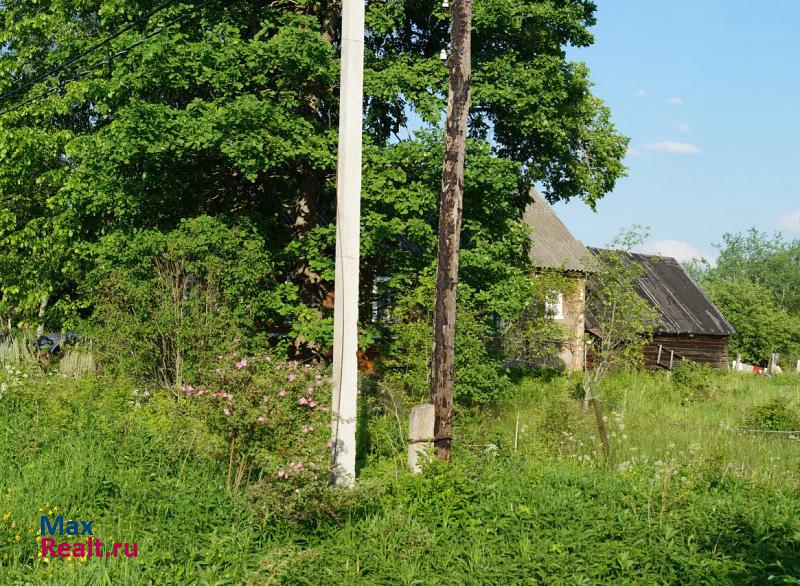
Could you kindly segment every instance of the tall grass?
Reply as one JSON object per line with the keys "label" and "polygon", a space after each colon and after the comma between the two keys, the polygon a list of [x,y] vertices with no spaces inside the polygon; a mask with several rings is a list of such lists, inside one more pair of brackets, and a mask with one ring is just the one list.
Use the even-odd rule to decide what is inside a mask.
{"label": "tall grass", "polygon": [[[800,434],[776,433],[761,429],[749,429],[747,420],[754,408],[780,398],[800,415],[800,377],[790,374],[770,378],[736,373],[713,374],[709,383],[700,390],[675,384],[666,373],[656,372],[618,373],[605,382],[601,396],[612,447],[612,466],[626,469],[639,464],[660,461],[676,461],[685,466],[714,466],[720,475],[733,475],[751,481],[776,487],[790,486],[800,489]],[[589,466],[605,466],[594,421],[570,395],[576,395],[577,381],[559,377],[552,381],[529,379],[520,386],[515,400],[496,404],[497,424],[488,433],[500,434],[508,445],[513,445],[515,437],[519,450],[575,460]]]}
{"label": "tall grass", "polygon": [[[793,379],[714,378],[714,387],[686,398],[671,380],[653,373],[620,374],[610,379],[603,392],[612,444],[612,463],[602,459],[592,417],[582,411],[574,379],[527,379],[519,385],[514,402],[458,415],[453,465],[430,465],[420,477],[409,474],[397,442],[399,419],[396,413],[361,412],[371,419],[363,446],[370,454],[361,470],[358,490],[344,497],[337,509],[310,522],[284,522],[262,509],[247,488],[233,489],[227,483],[227,445],[172,398],[155,394],[146,399],[130,384],[93,376],[65,378],[16,367],[0,372],[6,390],[0,400],[0,510],[0,548],[0,584],[557,584],[742,584],[791,583],[800,576],[800,511],[797,440],[735,432],[750,408],[781,395],[797,406]],[[140,558],[44,562],[36,558],[38,517],[56,509],[68,518],[91,520],[100,539],[139,543]]]}

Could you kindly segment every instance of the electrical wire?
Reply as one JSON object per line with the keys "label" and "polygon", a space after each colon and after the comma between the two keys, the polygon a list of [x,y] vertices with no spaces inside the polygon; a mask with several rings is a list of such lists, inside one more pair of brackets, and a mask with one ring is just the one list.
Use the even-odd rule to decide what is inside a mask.
{"label": "electrical wire", "polygon": [[118,57],[123,55],[129,52],[136,47],[143,44],[171,27],[196,14],[198,10],[213,2],[215,0],[206,0],[206,1],[196,5],[189,11],[171,20],[171,21],[130,45],[114,54],[108,58],[95,64],[91,67],[66,80],[59,81],[59,85],[53,87],[45,91],[35,95],[21,103],[5,109],[0,110],[0,116],[19,110],[27,105],[40,99],[62,88],[63,85],[76,81],[95,70],[111,62]]}
{"label": "electrical wire", "polygon": [[72,57],[63,63],[41,74],[19,87],[0,95],[0,101],[6,100],[11,97],[20,93],[39,82],[58,73],[106,45],[143,22],[148,21],[151,17],[176,4],[182,0],[170,0],[162,4],[155,9],[137,19],[98,43]]}

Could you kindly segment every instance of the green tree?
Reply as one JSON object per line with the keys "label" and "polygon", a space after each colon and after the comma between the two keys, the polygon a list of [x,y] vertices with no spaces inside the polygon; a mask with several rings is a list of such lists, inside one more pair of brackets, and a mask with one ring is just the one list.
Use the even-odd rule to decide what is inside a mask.
{"label": "green tree", "polygon": [[600,384],[613,368],[638,367],[642,364],[644,346],[651,340],[658,318],[658,312],[639,292],[639,281],[644,275],[644,269],[639,263],[631,261],[630,255],[632,250],[647,240],[648,235],[637,226],[618,235],[611,243],[608,249],[597,250],[589,265],[593,272],[587,285],[587,318],[592,321],[599,337],[593,337],[586,341],[592,341],[590,350],[592,363],[583,381],[585,409],[592,405],[604,454],[607,461],[611,459],[611,448],[599,395]]}
{"label": "green tree", "polygon": [[643,298],[638,289],[639,280],[644,276],[644,270],[640,264],[630,260],[631,251],[647,239],[647,234],[635,227],[619,235],[613,240],[608,249],[597,250],[590,264],[593,271],[587,286],[587,314],[601,336],[591,341],[592,365],[584,383],[586,389],[585,400],[586,405],[598,391],[600,383],[613,368],[641,365],[643,347],[651,337],[658,318],[658,311]]}
{"label": "green tree", "polygon": [[744,360],[758,364],[765,364],[773,351],[785,357],[795,357],[800,349],[800,240],[787,241],[779,234],[770,235],[752,228],[744,233],[724,233],[719,256],[715,267],[706,262],[696,262],[686,267],[738,332],[731,340],[731,351],[742,354]]}
{"label": "green tree", "polygon": [[[292,322],[291,336],[319,351],[328,342],[331,320],[325,301],[331,291],[335,218],[335,152],[337,139],[339,20],[337,3],[315,0],[264,3],[241,0],[198,2],[177,1],[159,10],[156,0],[47,0],[4,3],[0,11],[3,49],[0,62],[0,316],[18,323],[44,320],[55,328],[94,311],[97,293],[83,286],[108,247],[144,232],[167,233],[177,229],[182,219],[210,216],[234,229],[244,221],[262,240],[271,271],[295,302],[275,305],[261,324]],[[608,109],[592,94],[586,66],[566,60],[565,47],[591,45],[595,5],[587,0],[483,0],[475,3],[473,102],[465,203],[463,271],[466,285],[476,289],[476,303],[490,303],[493,287],[507,276],[506,263],[525,263],[518,224],[531,182],[538,182],[552,201],[578,197],[592,207],[625,172],[621,162],[628,142],[612,125]],[[390,276],[389,288],[409,288],[433,262],[441,154],[439,125],[444,108],[446,72],[437,58],[447,39],[447,14],[435,0],[381,0],[367,3],[365,163],[363,240],[365,309],[377,276]],[[99,49],[69,63],[87,49],[123,30]]]}
{"label": "green tree", "polygon": [[788,242],[778,233],[769,235],[752,228],[744,233],[732,234],[728,233],[724,234],[716,269],[710,274],[731,280],[745,279],[763,286],[771,292],[775,304],[796,315],[800,315],[800,240]]}
{"label": "green tree", "polygon": [[773,292],[765,285],[746,279],[725,278],[713,275],[703,281],[704,290],[738,332],[731,338],[730,349],[732,354],[741,353],[743,361],[755,364],[766,364],[772,352],[796,355],[800,352],[800,317],[790,313],[775,302]]}

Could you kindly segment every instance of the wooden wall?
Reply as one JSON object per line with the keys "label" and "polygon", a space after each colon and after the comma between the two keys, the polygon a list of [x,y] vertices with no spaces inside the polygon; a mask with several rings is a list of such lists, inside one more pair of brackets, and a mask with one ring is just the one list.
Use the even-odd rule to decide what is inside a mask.
{"label": "wooden wall", "polygon": [[647,367],[658,368],[657,361],[659,345],[663,346],[661,361],[663,365],[669,362],[669,351],[672,350],[690,360],[717,368],[724,369],[728,368],[728,338],[716,336],[686,335],[656,335],[652,343],[645,348],[645,362]]}
{"label": "wooden wall", "polygon": [[[654,336],[653,342],[644,348],[645,366],[652,369],[661,368],[657,364],[659,345],[663,345],[661,364],[669,364],[670,350],[693,361],[721,369],[729,368],[728,355],[728,338],[717,336],[662,335]],[[594,356],[590,345],[587,350],[586,368],[590,370],[593,366]]]}

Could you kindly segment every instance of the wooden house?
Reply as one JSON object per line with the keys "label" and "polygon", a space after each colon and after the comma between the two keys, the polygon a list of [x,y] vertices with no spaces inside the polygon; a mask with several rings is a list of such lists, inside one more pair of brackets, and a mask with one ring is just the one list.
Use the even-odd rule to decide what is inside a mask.
{"label": "wooden house", "polygon": [[[659,314],[652,341],[645,349],[644,355],[646,367],[671,369],[683,358],[722,369],[728,368],[728,339],[736,332],[722,314],[674,258],[618,251],[616,253],[626,255],[628,262],[639,264],[641,271],[641,276],[637,285],[638,292]],[[602,337],[602,333],[591,315],[587,312],[585,328],[589,336]],[[597,254],[599,249],[590,248],[593,254]]]}

